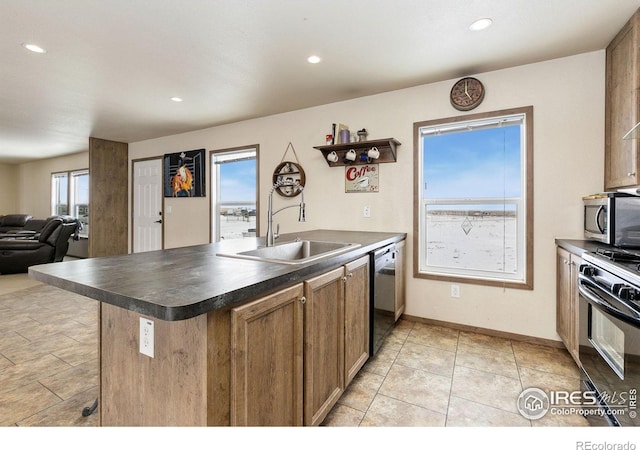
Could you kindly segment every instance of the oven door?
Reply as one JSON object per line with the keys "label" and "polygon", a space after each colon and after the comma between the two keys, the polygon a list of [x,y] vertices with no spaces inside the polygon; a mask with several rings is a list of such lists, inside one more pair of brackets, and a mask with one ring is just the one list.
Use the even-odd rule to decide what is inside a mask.
{"label": "oven door", "polygon": [[611,425],[634,426],[640,425],[640,421],[637,416],[637,406],[636,401],[637,391],[640,387],[640,331],[637,320],[628,316],[630,312],[627,304],[597,284],[581,276],[579,282],[579,358],[583,371],[583,390],[594,391],[598,397],[602,415],[593,414],[586,417],[592,425],[601,425],[604,416]]}

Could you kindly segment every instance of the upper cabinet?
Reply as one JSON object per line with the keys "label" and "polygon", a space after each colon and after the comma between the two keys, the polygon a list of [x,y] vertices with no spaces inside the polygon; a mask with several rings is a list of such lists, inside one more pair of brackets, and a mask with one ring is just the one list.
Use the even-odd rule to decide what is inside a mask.
{"label": "upper cabinet", "polygon": [[640,151],[640,139],[634,139],[622,140],[623,136],[640,120],[640,10],[638,10],[611,42],[606,50],[605,143],[605,190],[612,190],[622,187],[640,185]]}

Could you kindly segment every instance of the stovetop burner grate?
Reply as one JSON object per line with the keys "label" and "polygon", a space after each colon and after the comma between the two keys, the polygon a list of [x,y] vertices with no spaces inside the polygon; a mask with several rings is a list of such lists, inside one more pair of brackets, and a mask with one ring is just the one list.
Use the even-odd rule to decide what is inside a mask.
{"label": "stovetop burner grate", "polygon": [[614,250],[599,248],[596,251],[597,254],[602,256],[612,261],[621,262],[640,263],[640,254],[630,252],[623,250]]}

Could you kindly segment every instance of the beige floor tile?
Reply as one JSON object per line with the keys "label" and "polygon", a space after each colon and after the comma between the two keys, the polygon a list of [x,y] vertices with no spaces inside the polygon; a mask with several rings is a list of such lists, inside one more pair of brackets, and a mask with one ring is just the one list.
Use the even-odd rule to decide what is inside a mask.
{"label": "beige floor tile", "polygon": [[377,353],[372,357],[369,360],[365,365],[362,370],[375,373],[379,375],[385,376],[395,361],[402,346],[395,343],[385,342]]}
{"label": "beige floor tile", "polygon": [[9,367],[14,365],[14,363],[0,354],[0,370],[2,370]]}
{"label": "beige floor tile", "polygon": [[39,383],[33,382],[2,393],[0,395],[0,425],[4,426],[14,424],[35,414],[42,410],[61,402],[61,399],[54,394]]}
{"label": "beige floor tile", "polygon": [[455,352],[443,350],[439,348],[435,347],[418,344],[411,342],[407,342],[400,351],[396,360],[397,364],[413,368],[422,370],[447,377],[451,377],[453,370],[455,358]]}
{"label": "beige floor tile", "polygon": [[37,286],[41,284],[40,282],[33,280],[29,279],[27,274],[6,274],[1,276],[0,281],[0,295],[24,289],[28,287]]}
{"label": "beige floor tile", "polygon": [[536,387],[541,389],[548,393],[552,390],[580,391],[580,377],[568,377],[544,371],[533,369],[526,367],[520,367],[519,369],[520,377],[522,381],[523,388]]}
{"label": "beige floor tile", "polygon": [[460,366],[456,366],[453,379],[451,395],[469,400],[478,403],[518,414],[516,405],[517,399],[523,389],[520,380],[474,369]]}
{"label": "beige floor tile", "polygon": [[40,379],[39,382],[61,398],[65,400],[69,399],[80,393],[97,387],[99,383],[98,368],[97,358],[82,364]]}
{"label": "beige floor tile", "polygon": [[375,396],[378,392],[385,378],[385,377],[372,372],[360,371],[348,387],[345,392],[338,401],[341,404],[360,411],[366,411],[369,407]]}
{"label": "beige floor tile", "polygon": [[513,354],[513,350],[511,344],[511,340],[507,339],[483,334],[464,331],[460,331],[459,338],[459,345],[462,345],[479,349],[497,351]]}
{"label": "beige floor tile", "polygon": [[325,419],[322,425],[324,426],[341,427],[354,427],[359,426],[365,414],[364,412],[341,404],[337,404]]}
{"label": "beige floor tile", "polygon": [[419,323],[416,323],[407,338],[408,342],[434,347],[445,350],[455,352],[458,342],[459,331],[453,329],[437,326]]}
{"label": "beige floor tile", "polygon": [[59,359],[52,355],[45,355],[43,357],[31,360],[23,364],[18,364],[4,369],[0,371],[0,394],[9,391],[15,390],[16,388],[30,384],[36,381],[40,378],[43,378],[58,372],[69,368],[70,366]]}
{"label": "beige floor tile", "polygon": [[461,342],[458,347],[455,364],[461,366],[467,367],[517,379],[519,378],[518,368],[516,364],[515,358],[512,352],[496,351],[492,350],[493,346],[488,349],[477,346],[469,346]]}
{"label": "beige floor tile", "polygon": [[5,333],[0,333],[0,354],[6,349],[10,349],[16,346],[24,345],[29,343],[28,339],[27,339],[20,335],[12,331]]}
{"label": "beige floor tile", "polygon": [[451,378],[438,375],[417,369],[396,364],[392,367],[379,390],[380,394],[437,412],[446,414],[448,406],[451,387]]}
{"label": "beige floor tile", "polygon": [[448,409],[446,427],[531,427],[531,422],[518,413],[514,413],[478,403],[465,399],[454,396],[451,396],[450,403]]}
{"label": "beige floor tile", "polygon": [[92,404],[98,395],[98,387],[92,389],[79,393],[75,396],[65,401],[60,402],[48,408],[42,410],[25,419],[18,422],[18,426],[59,426],[70,427],[87,426],[91,427],[98,426],[99,422],[99,406],[90,416],[84,417],[82,415],[83,408]]}
{"label": "beige floor tile", "polygon": [[534,344],[514,341],[512,344],[517,363],[519,367],[526,367],[563,376],[577,378],[579,377],[579,370],[572,358],[566,350]]}
{"label": "beige floor tile", "polygon": [[362,421],[360,426],[397,427],[414,427],[445,426],[446,415],[439,413],[382,395],[377,395]]}
{"label": "beige floor tile", "polygon": [[58,351],[64,350],[70,347],[79,346],[78,342],[59,333],[44,337],[38,338],[37,340],[31,341],[21,345],[15,345],[3,350],[2,354],[16,364],[21,364],[32,359],[38,358],[51,353],[54,354]]}

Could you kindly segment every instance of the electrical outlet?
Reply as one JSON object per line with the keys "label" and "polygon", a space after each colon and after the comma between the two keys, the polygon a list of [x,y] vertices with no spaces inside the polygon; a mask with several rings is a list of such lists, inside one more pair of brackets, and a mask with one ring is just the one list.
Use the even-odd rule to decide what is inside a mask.
{"label": "electrical outlet", "polygon": [[146,318],[140,317],[139,340],[140,344],[140,353],[148,356],[152,358],[154,357],[154,322]]}
{"label": "electrical outlet", "polygon": [[363,210],[363,217],[368,218],[372,217],[371,216],[371,210],[369,206],[365,206]]}
{"label": "electrical outlet", "polygon": [[460,298],[460,289],[459,285],[453,284],[451,286],[451,297],[454,298]]}

